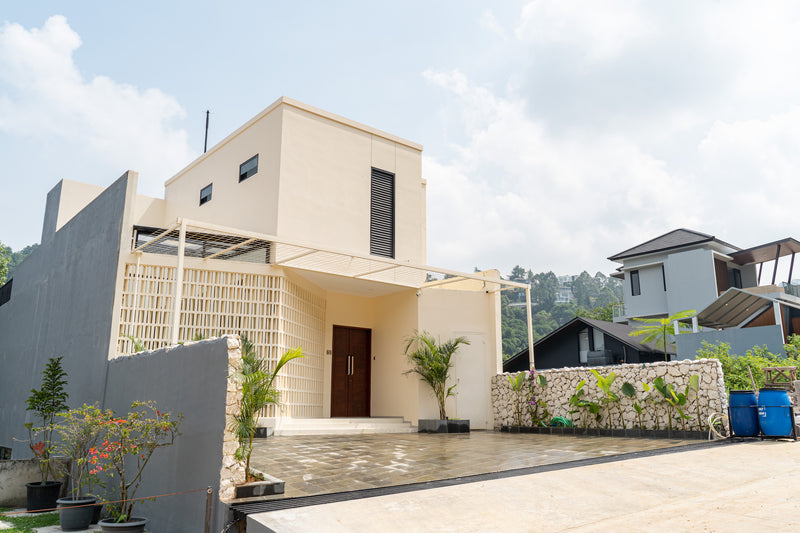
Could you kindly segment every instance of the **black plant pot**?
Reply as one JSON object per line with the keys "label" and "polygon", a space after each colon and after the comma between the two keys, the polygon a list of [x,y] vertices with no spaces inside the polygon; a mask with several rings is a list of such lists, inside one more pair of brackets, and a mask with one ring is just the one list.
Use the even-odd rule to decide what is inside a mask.
{"label": "black plant pot", "polygon": [[99,503],[93,507],[93,513],[92,517],[91,524],[96,524],[99,522],[103,506],[105,504]]}
{"label": "black plant pot", "polygon": [[59,507],[59,521],[62,531],[73,531],[86,530],[91,523],[94,512],[97,499],[93,497],[78,499],[69,497],[56,500]]}
{"label": "black plant pot", "polygon": [[109,533],[143,533],[148,520],[145,518],[133,517],[129,522],[114,522],[113,519],[106,519],[99,521],[101,531]]}
{"label": "black plant pot", "polygon": [[61,489],[62,483],[58,481],[47,481],[46,483],[34,482],[26,484],[27,492],[27,505],[26,507],[28,511],[39,511],[57,508],[57,500]]}

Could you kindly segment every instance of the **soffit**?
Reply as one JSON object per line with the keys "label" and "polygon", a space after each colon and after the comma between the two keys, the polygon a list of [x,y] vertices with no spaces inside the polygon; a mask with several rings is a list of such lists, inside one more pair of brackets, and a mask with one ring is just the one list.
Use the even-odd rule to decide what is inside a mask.
{"label": "soffit", "polygon": [[787,238],[757,246],[731,254],[731,256],[736,264],[742,265],[754,263],[761,263],[775,260],[778,249],[780,246],[780,252],[779,257],[783,257],[789,255],[800,252],[800,242],[792,238]]}

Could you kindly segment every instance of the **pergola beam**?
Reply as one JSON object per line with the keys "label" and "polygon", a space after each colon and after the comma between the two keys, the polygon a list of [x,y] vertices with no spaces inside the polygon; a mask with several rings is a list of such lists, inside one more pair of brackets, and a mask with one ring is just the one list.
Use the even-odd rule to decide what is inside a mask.
{"label": "pergola beam", "polygon": [[259,240],[255,238],[249,238],[235,245],[233,245],[220,251],[203,258],[207,260],[213,259],[219,256],[227,253],[233,250],[246,245],[254,241]]}

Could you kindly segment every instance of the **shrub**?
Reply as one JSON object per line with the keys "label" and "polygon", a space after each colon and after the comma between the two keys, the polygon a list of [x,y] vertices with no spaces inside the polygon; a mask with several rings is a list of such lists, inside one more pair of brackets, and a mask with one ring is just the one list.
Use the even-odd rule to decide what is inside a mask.
{"label": "shrub", "polygon": [[[769,352],[765,346],[752,348],[743,356],[730,354],[730,344],[721,342],[712,344],[703,341],[703,347],[697,353],[696,359],[709,358],[718,359],[722,365],[726,390],[751,390],[752,386],[748,366],[751,371],[757,388],[763,387],[765,383],[765,375],[763,369],[767,367],[800,367],[800,360],[793,357],[785,357]],[[796,353],[796,344],[800,339],[790,339],[790,344],[785,345],[788,353]],[[791,351],[791,347],[795,347],[795,352]]]}

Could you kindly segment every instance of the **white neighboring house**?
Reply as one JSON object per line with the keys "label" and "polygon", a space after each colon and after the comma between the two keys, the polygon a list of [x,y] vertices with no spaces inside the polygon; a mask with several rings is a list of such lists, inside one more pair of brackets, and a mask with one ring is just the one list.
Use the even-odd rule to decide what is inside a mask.
{"label": "white neighboring house", "polygon": [[[744,249],[725,242],[714,236],[688,229],[677,229],[609,257],[622,265],[611,275],[623,281],[623,304],[615,309],[614,322],[629,324],[633,318],[665,317],[684,310],[696,310],[699,314],[692,320],[694,336],[681,335],[678,339],[678,352],[680,357],[692,356],[702,340],[722,339],[721,335],[699,329],[742,329],[772,326],[771,332],[750,330],[726,333],[725,340],[741,351],[757,344],[766,344],[776,351],[780,351],[787,335],[800,331],[800,300],[789,293],[794,289],[776,286],[777,267],[780,259],[790,255],[789,281],[792,275],[795,254],[800,250],[800,243],[792,237]],[[734,303],[743,305],[736,313],[725,316],[720,315],[719,305],[732,311]],[[772,272],[764,272],[763,265],[774,261]]]}
{"label": "white neighboring house", "polygon": [[[449,416],[471,420],[473,428],[493,428],[489,380],[502,369],[499,291],[505,286],[529,289],[526,285],[501,280],[499,272],[462,273],[426,265],[426,183],[421,174],[421,145],[285,97],[281,98],[166,181],[164,200],[136,194],[138,173],[129,171],[107,188],[63,180],[48,194],[41,245],[0,293],[0,363],[18,365],[21,378],[0,391],[19,396],[36,384],[28,382],[59,349],[70,376],[95,367],[74,397],[102,388],[104,361],[133,352],[130,335],[151,350],[204,336],[246,332],[266,359],[274,361],[289,347],[301,346],[306,357],[287,364],[278,381],[284,407],[264,413],[270,417],[312,418],[401,416],[415,424],[419,418],[437,418],[437,404],[426,385],[405,372],[404,341],[416,331],[428,331],[443,339],[465,335],[472,344],[460,348],[452,374],[458,396],[450,400]],[[16,413],[0,410],[0,421],[18,425]],[[58,344],[78,331],[82,342]],[[449,275],[445,280],[426,282],[426,274]],[[21,359],[19,355],[30,338],[39,338]]]}

